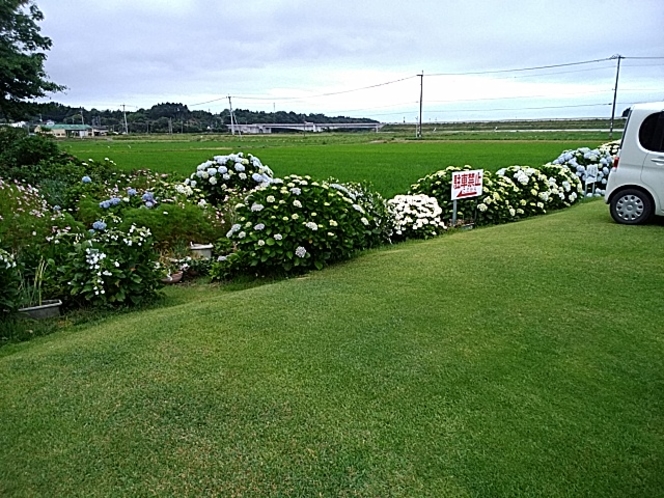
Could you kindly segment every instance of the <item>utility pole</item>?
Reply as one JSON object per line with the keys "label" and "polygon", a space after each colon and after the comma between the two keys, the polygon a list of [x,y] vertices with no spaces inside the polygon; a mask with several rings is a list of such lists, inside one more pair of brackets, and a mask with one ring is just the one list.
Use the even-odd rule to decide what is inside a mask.
{"label": "utility pole", "polygon": [[421,139],[422,135],[422,122],[423,100],[423,78],[424,74],[422,69],[421,74],[417,75],[420,77],[421,81],[420,97],[419,108],[419,121],[417,129],[416,137]]}
{"label": "utility pole", "polygon": [[128,134],[128,126],[126,113],[125,104],[123,104],[123,110],[124,122],[125,134]]}
{"label": "utility pole", "polygon": [[81,106],[80,111],[81,109],[81,124],[83,125],[85,124],[84,122],[83,109]]}
{"label": "utility pole", "polygon": [[231,129],[232,135],[235,135],[235,132],[234,119],[232,106],[231,97],[232,96],[228,95],[229,106],[230,118]]}
{"label": "utility pole", "polygon": [[624,57],[619,54],[611,56],[611,59],[617,59],[617,66],[615,83],[614,90],[611,119],[610,124],[609,139],[611,140],[613,137],[614,122],[617,96],[620,70],[621,61]]}

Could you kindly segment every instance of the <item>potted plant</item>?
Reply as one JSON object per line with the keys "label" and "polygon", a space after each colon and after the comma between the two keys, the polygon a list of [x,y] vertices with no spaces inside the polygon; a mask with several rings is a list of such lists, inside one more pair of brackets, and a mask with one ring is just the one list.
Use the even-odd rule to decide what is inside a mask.
{"label": "potted plant", "polygon": [[18,309],[19,312],[33,319],[43,319],[55,317],[60,315],[60,308],[62,301],[58,299],[43,299],[43,286],[45,270],[50,262],[41,258],[33,276],[32,282],[24,278],[21,282],[19,289],[23,306]]}

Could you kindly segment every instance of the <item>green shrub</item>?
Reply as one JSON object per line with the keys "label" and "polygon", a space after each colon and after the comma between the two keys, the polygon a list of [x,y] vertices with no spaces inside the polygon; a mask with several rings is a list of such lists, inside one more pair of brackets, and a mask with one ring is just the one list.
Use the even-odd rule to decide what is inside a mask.
{"label": "green shrub", "polygon": [[[122,218],[120,228],[127,229],[132,225],[148,227],[162,251],[180,242],[195,243],[214,241],[228,230],[224,215],[220,210],[204,201],[201,191],[179,183],[173,184],[167,181],[168,176],[142,170],[128,174],[117,174],[100,189],[92,190],[82,193],[76,209],[76,217],[89,227],[96,221],[107,221],[115,216]],[[89,187],[93,182],[84,184],[80,192]]]}
{"label": "green shrub", "polygon": [[348,259],[357,251],[371,246],[377,239],[373,229],[381,230],[385,220],[378,220],[350,196],[350,189],[342,185],[314,182],[309,176],[302,177],[291,175],[249,193],[244,202],[236,206],[237,223],[232,226],[227,235],[237,251],[227,255],[221,255],[211,270],[212,278],[221,279],[233,272],[248,272],[260,274],[297,272],[313,268],[321,269],[330,262]]}
{"label": "green shrub", "polygon": [[59,277],[68,288],[68,296],[64,296],[66,300],[79,304],[89,304],[93,306],[122,305],[136,305],[153,298],[160,286],[161,273],[158,262],[158,255],[153,246],[154,240],[149,229],[132,225],[126,232],[115,226],[101,227],[97,230],[77,236],[65,261],[60,262]]}
{"label": "green shrub", "polygon": [[355,182],[341,183],[337,180],[333,179],[329,179],[327,183],[333,188],[339,190],[361,207],[367,213],[367,217],[370,221],[368,228],[370,233],[367,234],[367,241],[368,247],[378,246],[390,241],[394,231],[394,218],[386,200],[377,192],[373,190],[369,184]]}
{"label": "green shrub", "polygon": [[222,224],[217,224],[214,218],[210,217],[208,211],[187,203],[180,203],[176,204],[162,204],[155,208],[151,209],[132,208],[125,211],[122,216],[123,220],[119,227],[126,230],[132,225],[148,227],[153,235],[156,243],[161,247],[171,247],[180,242],[206,243],[215,240],[224,234],[227,227]]}
{"label": "green shrub", "polygon": [[[7,178],[18,178],[34,182],[35,178],[27,178],[32,174],[30,169],[43,161],[47,161],[60,157],[61,153],[57,144],[50,138],[39,135],[27,135],[24,131],[6,127],[0,127],[0,176]],[[8,175],[9,171],[15,174]]]}

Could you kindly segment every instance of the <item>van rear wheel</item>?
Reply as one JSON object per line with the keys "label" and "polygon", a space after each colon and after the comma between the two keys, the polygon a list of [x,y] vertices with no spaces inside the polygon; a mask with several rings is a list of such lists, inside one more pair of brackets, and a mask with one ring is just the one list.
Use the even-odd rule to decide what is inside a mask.
{"label": "van rear wheel", "polygon": [[652,217],[652,203],[648,195],[640,190],[632,189],[626,189],[616,194],[612,199],[610,205],[610,211],[613,218],[617,223],[634,225],[643,223]]}

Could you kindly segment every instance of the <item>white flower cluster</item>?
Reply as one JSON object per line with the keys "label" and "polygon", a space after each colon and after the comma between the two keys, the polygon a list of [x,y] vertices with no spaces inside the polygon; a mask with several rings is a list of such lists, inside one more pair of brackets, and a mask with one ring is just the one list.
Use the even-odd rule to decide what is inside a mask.
{"label": "white flower cluster", "polygon": [[103,275],[110,275],[110,272],[102,269],[103,261],[107,256],[106,254],[95,248],[85,248],[85,255],[86,263],[93,274],[94,275],[91,282],[93,289],[95,295],[105,294]]}
{"label": "white flower cluster", "polygon": [[398,195],[388,201],[388,206],[393,215],[394,223],[394,232],[397,236],[406,237],[425,237],[438,235],[446,226],[441,218],[442,212],[437,200],[433,197],[422,194],[415,195]]}
{"label": "white flower cluster", "polygon": [[273,182],[273,171],[267,166],[262,164],[260,159],[250,154],[245,158],[243,152],[222,156],[214,156],[212,160],[206,161],[198,165],[195,172],[190,175],[184,182],[184,187],[196,187],[197,185],[205,190],[217,186],[222,190],[233,189],[238,187],[248,190],[261,186],[267,186]]}
{"label": "white flower cluster", "polygon": [[[143,246],[148,240],[152,236],[150,229],[146,227],[138,227],[133,223],[126,235],[122,240],[128,246],[133,246],[134,244],[138,246]],[[112,238],[118,236],[111,232],[108,236]]]}
{"label": "white flower cluster", "polygon": [[6,251],[0,248],[0,269],[3,268],[8,270],[16,267],[16,262],[14,256]]}

